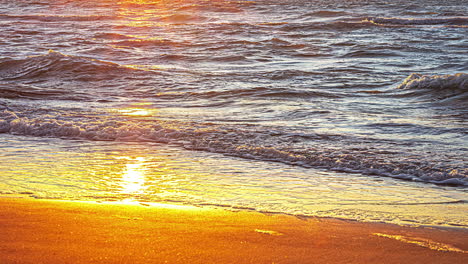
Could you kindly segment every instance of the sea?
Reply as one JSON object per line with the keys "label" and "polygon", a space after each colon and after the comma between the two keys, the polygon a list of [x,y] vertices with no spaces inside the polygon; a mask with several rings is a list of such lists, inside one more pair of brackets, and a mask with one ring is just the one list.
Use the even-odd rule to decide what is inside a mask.
{"label": "sea", "polygon": [[289,214],[301,217],[329,217],[371,222],[468,228],[468,2],[464,0],[39,0],[0,0],[0,196],[99,202],[158,203]]}

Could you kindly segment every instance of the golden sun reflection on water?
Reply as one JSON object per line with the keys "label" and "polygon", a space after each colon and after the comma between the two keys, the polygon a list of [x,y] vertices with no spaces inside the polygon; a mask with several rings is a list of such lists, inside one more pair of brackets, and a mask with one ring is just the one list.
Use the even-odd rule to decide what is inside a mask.
{"label": "golden sun reflection on water", "polygon": [[122,110],[118,110],[118,112],[124,115],[131,116],[150,116],[152,111],[147,109],[120,109]]}
{"label": "golden sun reflection on water", "polygon": [[126,164],[126,169],[122,176],[121,188],[122,186],[121,192],[128,194],[134,194],[143,193],[146,188],[145,184],[146,180],[146,167],[144,166],[145,160],[143,157],[138,157],[131,163]]}
{"label": "golden sun reflection on water", "polygon": [[134,103],[126,107],[121,108],[111,109],[110,112],[115,112],[121,115],[127,116],[144,117],[154,116],[158,111],[158,109],[152,108],[151,107],[151,103],[142,102],[140,103]]}

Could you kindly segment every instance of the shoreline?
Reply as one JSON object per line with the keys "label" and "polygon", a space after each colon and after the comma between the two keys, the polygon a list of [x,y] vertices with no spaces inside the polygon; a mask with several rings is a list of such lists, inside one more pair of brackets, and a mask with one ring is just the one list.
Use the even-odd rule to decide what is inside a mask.
{"label": "shoreline", "polygon": [[260,210],[250,207],[234,206],[211,204],[206,203],[202,204],[191,204],[178,201],[163,201],[159,202],[145,201],[140,201],[129,199],[119,200],[115,199],[103,200],[95,200],[91,199],[87,200],[79,200],[55,198],[46,198],[29,196],[33,193],[26,192],[13,195],[7,194],[0,195],[0,201],[3,199],[21,199],[35,201],[46,201],[72,203],[86,203],[90,204],[115,205],[146,206],[152,207],[175,208],[192,208],[212,210],[224,210],[230,212],[239,212],[239,211],[263,214],[268,215],[282,215],[306,220],[316,218],[321,219],[340,220],[350,222],[376,224],[392,225],[411,228],[432,228],[445,230],[462,231],[468,232],[468,225],[444,224],[427,224],[409,221],[394,222],[390,221],[362,219],[356,219],[337,216],[310,215],[300,214],[294,214],[283,212]]}
{"label": "shoreline", "polygon": [[310,217],[304,218],[281,214],[263,213],[243,210],[232,211],[219,208],[155,204],[132,204],[47,200],[28,198],[8,198],[0,197],[0,230],[4,233],[1,237],[0,256],[2,263],[224,263],[383,263],[432,263],[468,263],[468,230],[462,228],[428,227],[411,227],[382,223],[367,223],[341,219]]}

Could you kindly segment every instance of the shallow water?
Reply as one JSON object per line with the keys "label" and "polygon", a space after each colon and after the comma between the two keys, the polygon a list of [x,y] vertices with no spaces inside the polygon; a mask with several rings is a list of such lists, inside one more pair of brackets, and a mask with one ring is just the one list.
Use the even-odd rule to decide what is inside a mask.
{"label": "shallow water", "polygon": [[[146,201],[174,201],[193,204],[209,204],[306,215],[335,216],[362,220],[467,226],[466,207],[468,178],[467,151],[468,61],[466,36],[468,28],[467,6],[461,1],[275,1],[211,1],[195,0],[173,1],[47,1],[0,1],[0,133],[2,193],[25,193],[42,198],[92,199],[132,199]],[[139,192],[126,192],[122,185],[123,177],[135,178],[128,188],[137,188]]]}
{"label": "shallow water", "polygon": [[308,216],[336,217],[366,221],[375,221],[402,224],[418,224],[466,227],[466,190],[460,187],[428,186],[423,183],[407,182],[391,178],[371,177],[358,174],[332,172],[325,170],[285,165],[280,163],[249,160],[201,151],[188,151],[172,145],[153,143],[146,144],[126,142],[88,142],[3,135],[4,145],[2,149],[7,155],[0,156],[0,167],[3,177],[0,187],[2,195],[11,196],[26,195],[43,199],[56,199],[131,202],[129,201],[185,204],[201,206],[220,206],[229,208]]}

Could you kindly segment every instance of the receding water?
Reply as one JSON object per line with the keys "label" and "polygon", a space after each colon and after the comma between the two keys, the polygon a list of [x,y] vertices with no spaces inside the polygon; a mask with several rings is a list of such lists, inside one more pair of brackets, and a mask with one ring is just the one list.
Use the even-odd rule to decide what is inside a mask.
{"label": "receding water", "polygon": [[198,151],[188,151],[172,145],[153,143],[146,144],[125,142],[97,142],[69,141],[57,139],[41,139],[19,136],[3,136],[4,144],[2,151],[9,154],[0,156],[0,169],[3,181],[0,185],[3,195],[25,195],[45,199],[93,200],[102,201],[128,201],[176,203],[205,206],[220,206],[232,208],[286,213],[294,215],[336,217],[366,221],[381,221],[402,224],[423,224],[457,226],[466,227],[466,194],[463,188],[432,186],[423,183],[405,182],[397,179],[365,176],[360,174],[340,173],[317,169],[285,165],[280,163],[251,160]]}

